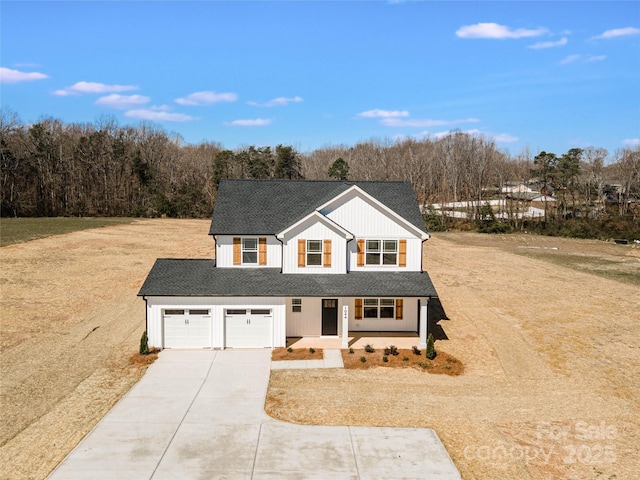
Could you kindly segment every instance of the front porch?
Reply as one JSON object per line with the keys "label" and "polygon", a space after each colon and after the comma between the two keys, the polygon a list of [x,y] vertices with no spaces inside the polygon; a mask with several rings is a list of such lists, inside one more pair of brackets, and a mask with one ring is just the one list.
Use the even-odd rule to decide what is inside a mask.
{"label": "front porch", "polygon": [[[349,348],[360,349],[369,344],[375,348],[379,349],[393,345],[401,349],[411,349],[411,347],[420,345],[420,336],[415,332],[356,332],[350,331],[348,335],[349,340],[348,342]],[[334,349],[342,349],[342,339],[339,337],[330,337],[308,336],[306,337],[287,337],[286,342],[286,347],[299,348]]]}

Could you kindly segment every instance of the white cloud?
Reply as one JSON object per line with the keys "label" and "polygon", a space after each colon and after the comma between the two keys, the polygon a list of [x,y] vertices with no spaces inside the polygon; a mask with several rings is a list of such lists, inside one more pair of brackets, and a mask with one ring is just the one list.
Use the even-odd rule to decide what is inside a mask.
{"label": "white cloud", "polygon": [[288,97],[278,97],[266,102],[262,103],[260,102],[248,101],[247,104],[258,107],[266,107],[285,106],[291,103],[298,103],[303,102],[303,98],[299,96],[290,98]]}
{"label": "white cloud", "polygon": [[574,54],[566,57],[558,63],[561,65],[564,65],[580,61],[582,63],[592,63],[605,60],[607,56],[603,55],[588,55],[586,56],[582,55]]}
{"label": "white cloud", "polygon": [[624,139],[623,142],[624,145],[635,146],[640,145],[640,138],[632,138],[630,139]]}
{"label": "white cloud", "polygon": [[235,102],[238,97],[235,93],[219,93],[212,91],[202,91],[193,93],[182,98],[175,99],[175,102],[184,106],[196,106],[209,105],[221,102]]}
{"label": "white cloud", "polygon": [[600,61],[602,61],[606,59],[606,56],[604,55],[590,55],[584,60],[590,63]]}
{"label": "white cloud", "polygon": [[501,133],[494,136],[493,137],[496,142],[501,143],[511,143],[516,142],[520,139],[519,138],[505,133]]}
{"label": "white cloud", "polygon": [[407,120],[396,118],[382,118],[381,124],[392,127],[409,127],[428,128],[438,126],[453,125],[463,123],[476,123],[480,121],[475,118],[460,119],[454,120],[417,119],[407,119]]}
{"label": "white cloud", "polygon": [[534,44],[529,46],[529,48],[534,49],[541,49],[552,48],[566,45],[568,43],[568,39],[566,37],[562,37],[562,38],[556,41],[538,42]]}
{"label": "white cloud", "polygon": [[188,115],[177,113],[172,113],[163,108],[155,108],[153,107],[148,109],[136,109],[127,111],[124,115],[127,117],[143,120],[162,122],[185,122],[193,120],[195,118]]}
{"label": "white cloud", "polygon": [[576,54],[574,54],[566,57],[558,63],[562,65],[563,65],[575,62],[581,58],[581,56]]}
{"label": "white cloud", "polygon": [[80,81],[70,87],[53,92],[55,95],[64,96],[79,94],[94,94],[118,92],[137,90],[138,86],[126,85],[110,85],[101,83]]}
{"label": "white cloud", "polygon": [[143,105],[149,102],[151,98],[140,95],[126,95],[112,94],[107,96],[101,97],[96,100],[95,104],[100,106],[118,109],[127,109],[137,105]]}
{"label": "white cloud", "polygon": [[461,38],[470,39],[480,38],[495,39],[515,39],[529,37],[534,37],[542,35],[549,31],[545,28],[529,29],[523,28],[515,29],[495,23],[478,23],[478,24],[463,26],[456,31],[456,35]]}
{"label": "white cloud", "polygon": [[258,118],[256,119],[243,119],[235,120],[231,122],[225,122],[226,125],[234,126],[249,127],[257,127],[270,125],[273,121],[270,119],[266,119]]}
{"label": "white cloud", "polygon": [[15,83],[27,81],[41,80],[49,77],[45,74],[37,72],[23,72],[3,67],[0,67],[0,83]]}
{"label": "white cloud", "polygon": [[597,39],[610,39],[619,37],[623,36],[627,36],[640,34],[640,29],[633,27],[626,27],[624,28],[620,28],[608,30],[601,34],[592,38]]}
{"label": "white cloud", "polygon": [[368,118],[390,118],[407,117],[409,116],[409,112],[405,110],[401,111],[395,111],[376,109],[365,111],[358,114],[359,117]]}

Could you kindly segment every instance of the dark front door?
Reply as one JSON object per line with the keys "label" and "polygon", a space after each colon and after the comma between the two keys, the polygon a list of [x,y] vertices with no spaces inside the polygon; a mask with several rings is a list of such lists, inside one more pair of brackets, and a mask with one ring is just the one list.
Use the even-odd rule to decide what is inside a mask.
{"label": "dark front door", "polygon": [[322,299],[322,335],[337,335],[338,325],[338,303],[337,299]]}

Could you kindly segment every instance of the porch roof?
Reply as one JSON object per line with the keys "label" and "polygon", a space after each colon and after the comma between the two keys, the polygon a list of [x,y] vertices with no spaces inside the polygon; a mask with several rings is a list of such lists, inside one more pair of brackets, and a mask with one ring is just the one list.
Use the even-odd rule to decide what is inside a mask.
{"label": "porch roof", "polygon": [[282,274],[279,269],[269,268],[216,268],[214,259],[157,259],[137,296],[230,296],[331,297],[437,297],[437,293],[427,272],[352,272],[345,274]]}

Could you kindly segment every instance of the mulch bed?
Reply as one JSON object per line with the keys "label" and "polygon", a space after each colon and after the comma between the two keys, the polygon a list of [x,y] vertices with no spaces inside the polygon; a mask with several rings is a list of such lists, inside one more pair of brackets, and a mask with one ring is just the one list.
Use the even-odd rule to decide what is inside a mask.
{"label": "mulch bed", "polygon": [[293,348],[290,353],[288,349],[281,347],[273,350],[272,355],[272,361],[301,360],[323,360],[323,349],[314,349],[314,352],[312,353],[309,348]]}
{"label": "mulch bed", "polygon": [[342,356],[345,369],[358,369],[363,370],[376,367],[397,368],[413,368],[430,373],[456,376],[462,374],[464,370],[464,366],[459,360],[443,351],[437,351],[436,357],[432,360],[427,359],[424,351],[420,351],[420,356],[410,349],[397,349],[398,355],[386,355],[387,361],[384,361],[385,353],[384,348],[377,349],[373,352],[367,352],[363,349],[342,350]]}

